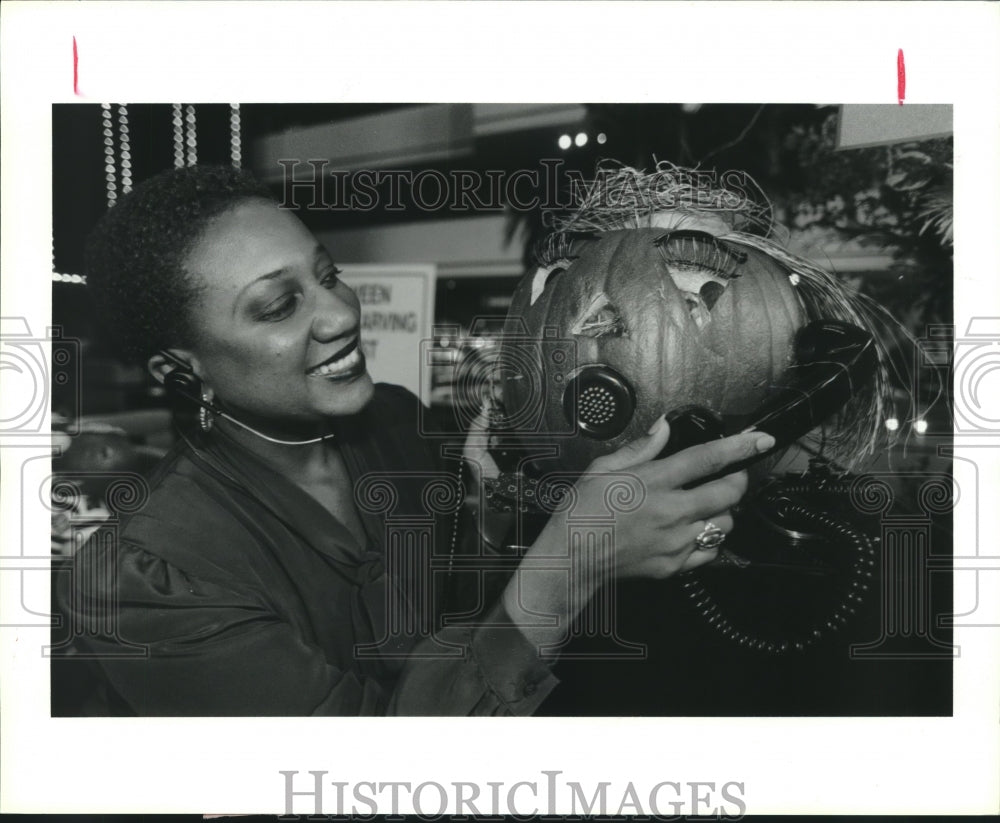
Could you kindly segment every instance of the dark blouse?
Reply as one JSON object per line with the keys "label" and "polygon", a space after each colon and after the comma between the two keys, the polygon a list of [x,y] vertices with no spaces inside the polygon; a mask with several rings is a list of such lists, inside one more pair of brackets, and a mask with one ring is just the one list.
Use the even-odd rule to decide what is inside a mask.
{"label": "dark blouse", "polygon": [[440,582],[453,516],[445,516],[447,479],[432,442],[417,435],[418,399],[401,387],[380,384],[364,413],[337,423],[338,444],[356,489],[367,540],[364,546],[312,496],[224,436],[214,433],[197,445],[180,442],[150,479],[148,500],[136,512],[97,532],[75,556],[72,573],[56,575],[56,598],[71,628],[76,656],[95,660],[122,711],[142,715],[524,715],[533,713],[558,682],[499,604],[487,609],[473,625],[435,626],[428,589]]}

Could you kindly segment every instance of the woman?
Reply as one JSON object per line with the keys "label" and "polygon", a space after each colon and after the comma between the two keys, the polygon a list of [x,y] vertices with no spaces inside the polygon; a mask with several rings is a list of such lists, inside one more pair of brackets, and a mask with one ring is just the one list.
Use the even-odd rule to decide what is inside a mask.
{"label": "woman", "polygon": [[[197,167],[169,171],[139,186],[104,217],[88,247],[88,278],[127,354],[146,361],[153,376],[199,408],[201,431],[187,434],[150,479],[150,495],[140,510],[100,533],[75,555],[75,574],[59,579],[59,601],[78,629],[76,646],[100,664],[114,711],[145,715],[532,714],[557,683],[538,648],[558,644],[567,626],[607,578],[596,574],[572,576],[545,568],[545,559],[565,554],[565,515],[554,515],[520,562],[517,572],[475,627],[455,625],[439,631],[393,632],[401,608],[413,609],[431,577],[400,570],[386,552],[384,519],[354,489],[368,478],[389,476],[399,507],[419,506],[421,490],[408,480],[441,475],[434,452],[417,434],[417,399],[399,387],[372,384],[359,345],[359,303],[323,247],[292,213],[281,209],[255,181],[233,169]],[[619,523],[610,576],[666,577],[713,560],[717,549],[695,543],[712,523],[725,533],[733,527],[729,511],[746,490],[745,473],[734,473],[689,491],[682,488],[772,445],[768,435],[744,434],[655,461],[670,435],[662,417],[646,437],[594,462],[575,487],[577,513],[602,504],[606,485],[601,473],[630,471],[646,488],[643,509]]]}

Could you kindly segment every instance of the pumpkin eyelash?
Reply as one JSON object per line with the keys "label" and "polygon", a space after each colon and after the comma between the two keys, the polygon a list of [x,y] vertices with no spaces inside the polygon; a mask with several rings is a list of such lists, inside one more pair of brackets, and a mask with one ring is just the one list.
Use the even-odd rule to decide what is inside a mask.
{"label": "pumpkin eyelash", "polygon": [[596,338],[608,336],[620,337],[627,334],[621,315],[615,306],[611,304],[606,294],[601,293],[593,301],[581,320],[572,327],[571,333],[575,335]]}
{"label": "pumpkin eyelash", "polygon": [[666,263],[671,266],[698,268],[706,270],[726,279],[732,279],[740,276],[738,269],[749,260],[746,253],[733,250],[724,245],[713,236],[705,232],[695,231],[673,231],[665,234],[657,238],[654,243],[663,256]]}
{"label": "pumpkin eyelash", "polygon": [[536,258],[539,265],[543,267],[548,267],[558,262],[576,260],[578,255],[572,254],[574,244],[593,241],[597,240],[599,235],[594,231],[558,231],[547,236],[536,252]]}
{"label": "pumpkin eyelash", "polygon": [[564,272],[579,255],[572,254],[574,243],[596,241],[599,233],[591,231],[582,232],[564,231],[548,235],[536,251],[535,257],[539,267],[533,278],[530,302],[533,306],[545,289],[553,280]]}

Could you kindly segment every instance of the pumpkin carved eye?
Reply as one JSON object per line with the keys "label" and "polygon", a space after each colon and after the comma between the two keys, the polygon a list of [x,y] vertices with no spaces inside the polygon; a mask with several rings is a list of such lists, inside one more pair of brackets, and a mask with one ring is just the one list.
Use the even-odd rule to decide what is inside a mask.
{"label": "pumpkin carved eye", "polygon": [[672,280],[682,295],[688,308],[689,314],[700,330],[711,321],[711,310],[723,293],[729,281],[704,270],[694,269],[675,270],[670,268],[669,272]]}
{"label": "pumpkin carved eye", "polygon": [[602,293],[594,298],[587,310],[571,329],[571,333],[575,335],[595,338],[609,336],[620,337],[626,334],[626,329],[620,313],[615,306],[611,304],[606,294]]}
{"label": "pumpkin carved eye", "polygon": [[552,284],[558,276],[562,274],[571,263],[570,259],[560,259],[549,265],[539,268],[534,275],[532,282],[530,305],[534,304],[544,291],[546,287]]}
{"label": "pumpkin carved eye", "polygon": [[710,311],[714,306],[726,287],[713,280],[707,282],[700,288],[699,293],[701,299]]}
{"label": "pumpkin carved eye", "polygon": [[676,231],[665,234],[654,241],[662,256],[672,280],[682,294],[688,308],[689,316],[700,330],[711,321],[711,311],[730,281],[740,276],[739,269],[748,259],[746,254],[729,248],[712,235],[697,231]]}

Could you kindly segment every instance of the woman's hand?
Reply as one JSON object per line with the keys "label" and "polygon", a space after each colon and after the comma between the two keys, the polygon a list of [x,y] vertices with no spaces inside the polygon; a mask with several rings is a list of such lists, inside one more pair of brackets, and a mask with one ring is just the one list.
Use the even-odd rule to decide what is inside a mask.
{"label": "woman's hand", "polygon": [[516,517],[514,513],[492,512],[482,499],[483,479],[495,479],[500,475],[500,470],[488,449],[490,435],[489,426],[493,407],[492,402],[487,395],[477,416],[471,423],[463,448],[463,460],[470,475],[470,481],[467,485],[466,502],[476,522],[481,537],[488,547],[496,548],[501,546]]}
{"label": "woman's hand", "polygon": [[489,400],[484,400],[479,412],[470,425],[463,448],[463,458],[477,486],[484,478],[496,478],[500,473],[495,461],[488,451],[488,447],[490,434],[489,427],[492,405]]}
{"label": "woman's hand", "polygon": [[[504,594],[504,603],[515,622],[532,622],[530,614],[546,613],[572,619],[601,586],[624,577],[664,578],[706,564],[717,557],[718,548],[702,549],[694,542],[710,522],[727,534],[733,529],[731,510],[747,491],[747,472],[738,470],[690,489],[684,487],[721,473],[728,467],[769,449],[774,439],[763,433],[743,434],[695,446],[663,459],[655,459],[669,440],[669,425],[661,417],[644,437],[594,461],[575,484],[573,505],[553,515],[523,560],[521,567]],[[610,484],[635,483],[641,502],[635,510],[616,515],[613,547],[604,563],[570,572],[553,570],[552,557],[567,557],[568,526],[573,519],[608,512],[606,497]],[[551,634],[537,628],[525,633],[539,642],[552,642]]]}
{"label": "woman's hand", "polygon": [[[655,459],[669,440],[669,426],[661,416],[646,436],[594,461],[576,484],[576,503],[569,515],[578,516],[607,507],[604,498],[609,483],[626,479],[639,485],[643,500],[636,511],[619,515],[615,521],[614,573],[620,577],[666,578],[675,573],[692,569],[714,559],[719,549],[699,549],[694,540],[710,522],[727,534],[734,528],[731,510],[747,491],[747,471],[736,471],[690,489],[683,488],[703,479],[721,474],[727,467],[766,451],[773,445],[773,437],[762,433],[742,434],[692,447],[664,459]],[[565,515],[550,521],[551,529],[565,531],[566,519]]]}

